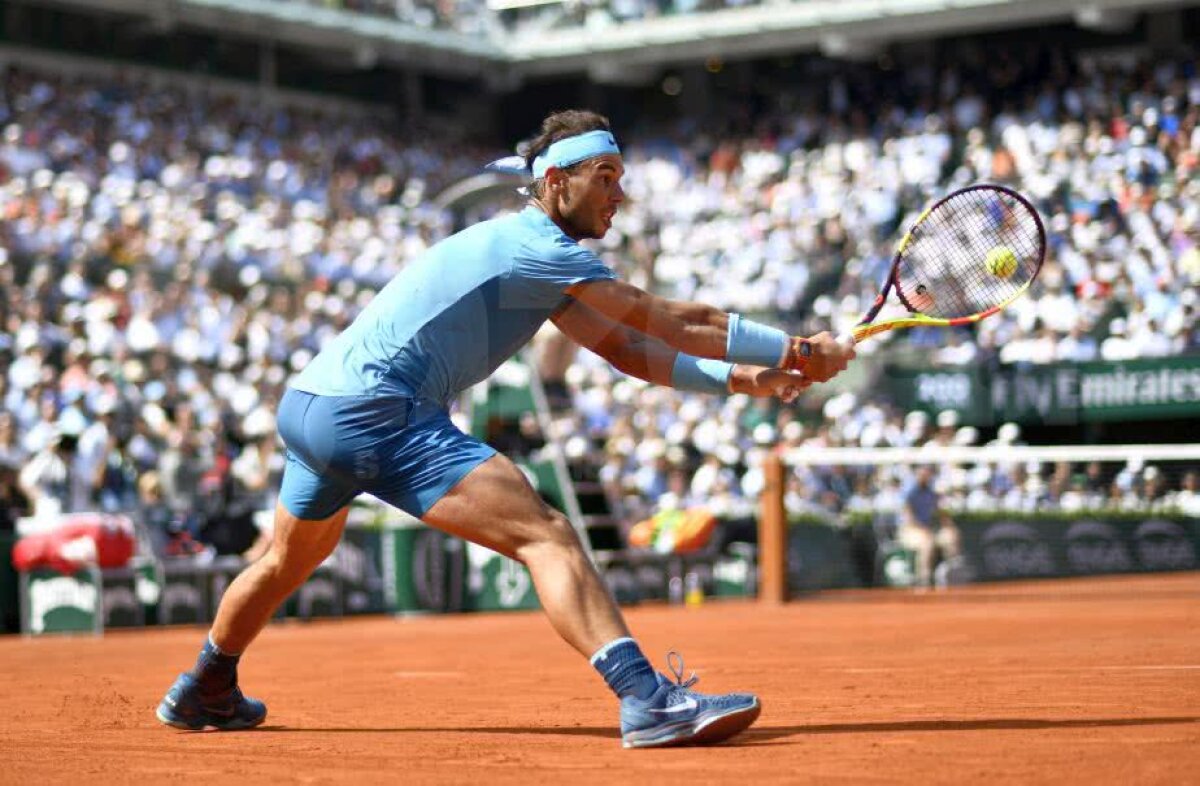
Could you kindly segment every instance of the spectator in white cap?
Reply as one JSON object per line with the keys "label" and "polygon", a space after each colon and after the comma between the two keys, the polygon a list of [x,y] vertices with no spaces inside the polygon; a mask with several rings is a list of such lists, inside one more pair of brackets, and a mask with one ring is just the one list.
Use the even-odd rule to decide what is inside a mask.
{"label": "spectator in white cap", "polygon": [[1102,342],[1100,352],[1102,359],[1109,361],[1120,361],[1134,359],[1137,355],[1137,345],[1127,337],[1127,320],[1123,318],[1118,318],[1111,321],[1108,327],[1109,337]]}
{"label": "spectator in white cap", "polygon": [[953,410],[944,410],[939,412],[936,419],[937,429],[931,438],[923,447],[932,448],[948,447],[954,444],[955,430],[959,423],[959,414]]}
{"label": "spectator in white cap", "polygon": [[1020,426],[1014,422],[1005,422],[998,428],[996,439],[988,443],[988,447],[998,445],[1003,446],[1024,444],[1020,442],[1021,430]]}

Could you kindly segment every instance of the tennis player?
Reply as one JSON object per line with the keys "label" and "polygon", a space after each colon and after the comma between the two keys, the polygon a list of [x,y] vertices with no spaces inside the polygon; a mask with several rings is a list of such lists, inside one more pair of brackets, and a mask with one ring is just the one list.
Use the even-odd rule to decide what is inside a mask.
{"label": "tennis player", "polygon": [[606,118],[587,111],[566,111],[548,115],[522,164],[530,177],[530,204],[520,213],[483,222],[441,241],[387,284],[349,327],[327,345],[293,381],[278,407],[278,430],[288,449],[272,547],[229,586],[194,669],[178,678],[156,710],[159,721],[178,728],[245,729],[264,722],[266,706],[242,694],[237,681],[237,661],[281,604],[333,550],[342,533],[350,501],[367,492],[454,536],[481,544],[528,566],[543,608],[558,634],[590,661],[620,700],[620,727],[626,748],[720,741],[748,727],[760,713],[759,699],[749,694],[704,695],[691,691],[678,658],[669,658],[675,681],[654,672],[567,519],[542,501],[512,461],[453,426],[447,408],[459,392],[486,378],[551,319],[560,330],[625,373],[682,390],[793,399],[800,389],[835,376],[855,354],[825,333],[806,340],[699,303],[668,301],[623,282],[578,240],[604,237],[622,200],[623,160]]}

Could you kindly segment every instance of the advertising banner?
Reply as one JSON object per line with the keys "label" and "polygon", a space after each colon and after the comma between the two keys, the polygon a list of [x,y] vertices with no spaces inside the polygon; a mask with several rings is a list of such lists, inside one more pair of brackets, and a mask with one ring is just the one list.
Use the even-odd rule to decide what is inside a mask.
{"label": "advertising banner", "polygon": [[1129,361],[1117,363],[1101,362],[1003,367],[993,372],[981,367],[922,369],[890,367],[885,370],[885,385],[898,406],[935,413],[946,409],[958,412],[964,424],[988,426],[1007,421],[1034,424],[1050,424],[1157,419],[1200,415],[1200,357],[1180,357]]}
{"label": "advertising banner", "polygon": [[383,563],[382,568],[386,610],[394,612],[437,612],[460,611],[465,608],[467,567],[464,542],[422,525],[414,519],[413,526],[389,526],[383,533]]}
{"label": "advertising banner", "polygon": [[480,611],[539,609],[539,603],[529,571],[521,564],[477,544],[466,543],[468,567],[468,608]]}
{"label": "advertising banner", "polygon": [[69,575],[50,570],[37,570],[21,574],[19,587],[22,630],[30,634],[101,632],[102,624],[99,569],[91,568]]}
{"label": "advertising banner", "polygon": [[1186,570],[1200,568],[1200,520],[1177,516],[1146,516],[1085,516],[1074,518],[1062,516],[1015,516],[972,517],[958,520],[964,557],[980,580],[1053,577],[1116,573]]}

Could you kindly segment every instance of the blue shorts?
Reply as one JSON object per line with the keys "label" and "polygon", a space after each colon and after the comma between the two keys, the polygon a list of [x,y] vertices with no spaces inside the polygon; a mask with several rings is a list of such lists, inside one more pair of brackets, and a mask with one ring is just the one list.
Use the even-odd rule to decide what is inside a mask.
{"label": "blue shorts", "polygon": [[419,518],[475,467],[495,455],[495,449],[463,433],[451,421],[447,411],[437,403],[388,392],[373,395],[321,396],[289,388],[278,406],[277,429],[287,448],[280,500],[289,512],[301,519],[318,520],[331,516],[364,491]]}

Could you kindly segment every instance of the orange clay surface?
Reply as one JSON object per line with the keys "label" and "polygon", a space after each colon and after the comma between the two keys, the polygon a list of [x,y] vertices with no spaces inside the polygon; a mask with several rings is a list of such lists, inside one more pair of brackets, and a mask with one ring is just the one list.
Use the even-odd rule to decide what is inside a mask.
{"label": "orange clay surface", "polygon": [[114,632],[102,638],[0,638],[0,783],[194,782],[217,783],[765,783],[1200,783],[1200,573],[986,585],[923,595],[892,591],[831,592],[778,607],[711,601],[700,608],[641,607],[629,610],[630,622],[652,660],[664,670],[666,650],[679,649],[708,691],[751,690],[761,695],[765,710],[754,728],[724,745],[712,748],[628,751],[620,747],[615,702],[586,662],[560,642],[540,613],[522,613],[277,624],[265,632],[242,663],[242,685],[270,706],[265,727],[248,733],[180,732],[158,725],[152,710],[179,670],[190,666],[204,633],[198,628]]}

